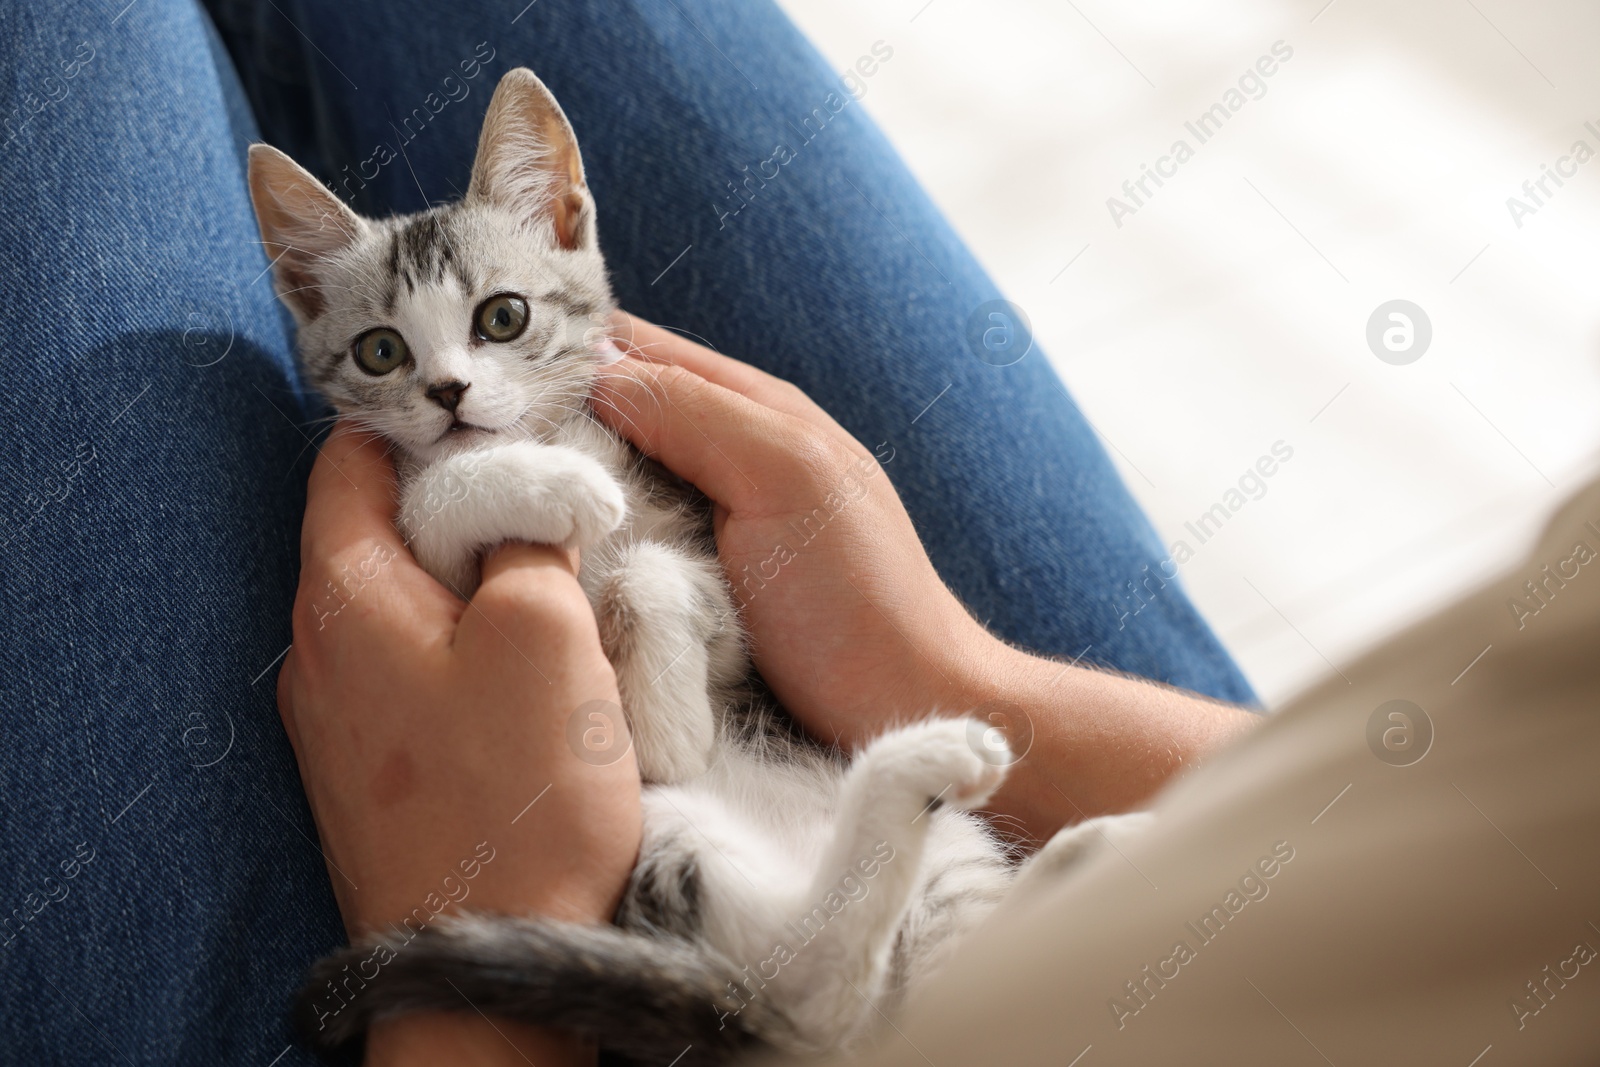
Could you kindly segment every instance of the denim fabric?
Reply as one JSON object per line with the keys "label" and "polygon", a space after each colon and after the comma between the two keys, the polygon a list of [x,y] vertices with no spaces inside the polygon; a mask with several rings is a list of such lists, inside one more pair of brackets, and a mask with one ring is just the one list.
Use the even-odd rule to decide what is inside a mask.
{"label": "denim fabric", "polygon": [[525,63],[549,82],[577,127],[622,305],[796,381],[865,442],[894,449],[887,468],[948,583],[995,632],[1027,648],[1104,664],[1233,700],[1252,699],[1244,680],[1176,584],[1131,598],[1165,554],[1041,352],[981,360],[967,336],[999,294],[852,98],[893,74],[898,41],[866,42],[846,83],[771,5],[743,0],[520,3],[215,0],[219,38],[193,0],[3,2],[0,8],[0,327],[11,388],[0,395],[7,483],[0,504],[5,643],[0,678],[7,738],[0,764],[0,1062],[257,1064],[309,1062],[290,1042],[281,1013],[305,966],[342,938],[325,868],[273,704],[275,664],[285,648],[315,401],[300,391],[287,319],[274,300],[245,191],[243,146],[260,136],[292,152],[368,212],[410,211],[463,190],[484,106],[500,73]]}

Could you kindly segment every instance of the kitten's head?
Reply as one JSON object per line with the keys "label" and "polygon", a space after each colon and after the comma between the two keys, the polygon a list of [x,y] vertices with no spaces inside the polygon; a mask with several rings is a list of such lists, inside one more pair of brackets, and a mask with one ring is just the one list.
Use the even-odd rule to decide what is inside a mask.
{"label": "kitten's head", "polygon": [[582,416],[597,363],[607,355],[604,325],[614,305],[597,239],[594,210],[572,129],[552,95],[530,71],[518,68],[503,76],[488,107],[466,198],[413,215],[374,220],[362,218],[282,152],[262,144],[250,147],[248,183],[278,293],[298,322],[301,357],[309,381],[339,409],[424,462],[450,452],[542,435],[570,418]]}

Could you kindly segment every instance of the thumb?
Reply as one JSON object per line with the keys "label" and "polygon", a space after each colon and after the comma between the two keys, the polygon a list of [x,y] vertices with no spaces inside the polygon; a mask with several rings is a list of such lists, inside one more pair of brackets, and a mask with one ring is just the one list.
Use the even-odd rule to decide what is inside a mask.
{"label": "thumb", "polygon": [[682,367],[625,359],[606,368],[595,390],[594,405],[598,417],[651,457],[725,507],[736,511],[748,506],[765,481],[780,481],[799,447],[797,435],[805,429],[790,417],[707,380]]}
{"label": "thumb", "polygon": [[460,619],[455,642],[459,648],[483,641],[497,647],[508,642],[517,655],[508,660],[516,670],[519,663],[528,665],[546,684],[551,680],[537,664],[560,664],[568,653],[592,641],[598,650],[598,636],[592,607],[576,577],[577,554],[558,547],[510,542],[487,554],[482,567],[482,581]]}

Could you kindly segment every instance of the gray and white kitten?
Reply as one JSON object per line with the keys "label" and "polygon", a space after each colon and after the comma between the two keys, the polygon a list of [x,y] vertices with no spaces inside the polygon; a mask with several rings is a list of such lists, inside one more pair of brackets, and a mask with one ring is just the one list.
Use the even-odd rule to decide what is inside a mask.
{"label": "gray and white kitten", "polygon": [[[402,493],[400,525],[420,565],[466,598],[477,585],[480,552],[509,539],[581,547],[580,581],[594,607],[646,787],[642,852],[613,928],[481,915],[397,928],[319,963],[297,1006],[298,1025],[311,1044],[330,1049],[357,1040],[374,1017],[406,1011],[475,1009],[586,1032],[617,1058],[639,1063],[716,1064],[753,1045],[811,1054],[852,1045],[936,968],[954,942],[1017,888],[1018,870],[1007,850],[974,814],[1001,782],[1011,755],[998,736],[973,718],[929,719],[886,732],[848,761],[799,735],[754,679],[733,594],[718,563],[706,508],[590,415],[588,395],[600,364],[617,356],[603,329],[614,306],[576,141],[560,106],[529,70],[506,73],[489,106],[465,200],[412,215],[373,221],[360,217],[285,155],[263,144],[250,149],[249,185],[279,294],[296,317],[305,375],[340,411],[394,443]],[[1029,881],[1068,862],[1101,834],[1100,825],[1065,830],[1021,869]]]}

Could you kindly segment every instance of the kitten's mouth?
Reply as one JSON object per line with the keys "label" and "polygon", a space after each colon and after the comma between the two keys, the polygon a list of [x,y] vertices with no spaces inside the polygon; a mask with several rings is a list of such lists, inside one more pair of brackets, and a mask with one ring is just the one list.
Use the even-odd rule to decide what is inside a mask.
{"label": "kitten's mouth", "polygon": [[471,424],[459,419],[454,419],[438,440],[442,441],[453,435],[463,435],[476,432],[481,433],[490,432],[487,428]]}

